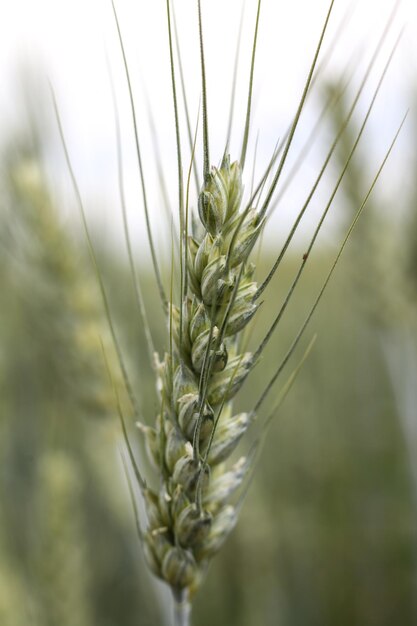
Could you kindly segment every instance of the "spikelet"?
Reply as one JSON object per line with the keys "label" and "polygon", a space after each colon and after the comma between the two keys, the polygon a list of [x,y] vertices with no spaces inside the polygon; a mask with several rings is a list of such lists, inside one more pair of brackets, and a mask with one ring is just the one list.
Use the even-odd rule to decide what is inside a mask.
{"label": "spikelet", "polygon": [[145,555],[152,571],[178,592],[195,590],[203,578],[208,562],[224,542],[236,523],[237,515],[231,499],[242,483],[249,469],[248,461],[242,457],[232,468],[225,465],[252,421],[249,413],[233,414],[232,400],[253,365],[253,354],[239,352],[237,337],[254,315],[258,305],[252,303],[257,284],[252,281],[253,267],[247,264],[247,259],[262,226],[253,210],[244,215],[240,206],[243,190],[240,165],[225,157],[219,169],[213,168],[201,191],[198,202],[198,210],[205,232],[201,238],[189,237],[187,243],[188,274],[190,278],[183,309],[172,306],[172,330],[175,347],[172,358],[167,354],[157,368],[161,409],[154,428],[137,424],[145,438],[147,450],[152,464],[161,470],[159,493],[143,490],[148,525],[144,535]]}

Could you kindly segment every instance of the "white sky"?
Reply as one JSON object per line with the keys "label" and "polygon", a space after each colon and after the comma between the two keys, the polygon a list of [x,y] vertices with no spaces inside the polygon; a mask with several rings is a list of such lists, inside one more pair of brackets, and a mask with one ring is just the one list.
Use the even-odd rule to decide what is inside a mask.
{"label": "white sky", "polygon": [[[109,56],[118,98],[122,125],[127,193],[134,232],[143,232],[142,205],[133,148],[131,121],[120,53],[109,0],[0,0],[0,128],[4,138],[22,112],[18,95],[19,76],[22,68],[29,68],[34,76],[29,91],[35,103],[45,89],[42,107],[45,121],[51,128],[52,157],[46,165],[57,187],[69,189],[47,90],[48,78],[54,86],[78,179],[93,219],[98,219],[113,233],[120,232],[113,115],[105,53]],[[253,122],[245,187],[249,190],[254,142],[259,130],[258,173],[262,172],[278,138],[284,134],[298,101],[327,8],[326,0],[293,0],[289,2],[263,0],[255,80]],[[176,170],[172,99],[168,60],[165,0],[116,0],[128,58],[139,119],[142,147],[155,229],[161,230],[160,212],[161,200],[156,174],[146,101],[150,102],[174,210],[176,205]],[[363,112],[387,57],[387,52],[404,23],[408,26],[376,106],[368,138],[375,160],[374,171],[412,97],[410,87],[417,75],[417,1],[405,0],[401,5],[361,106]],[[230,87],[242,0],[202,0],[209,95],[209,123],[212,163],[216,164],[221,156],[226,133]],[[328,70],[328,76],[337,77],[351,59],[357,71],[353,83],[357,85],[393,6],[393,0],[337,0],[327,36],[329,44],[349,6],[352,10],[348,23],[340,37]],[[192,121],[195,125],[200,95],[199,56],[195,0],[176,0],[175,4]],[[256,0],[246,0],[242,48],[235,116],[235,140],[232,144],[232,158],[238,155],[245,110],[245,99],[256,5]],[[393,195],[407,183],[403,166],[410,154],[406,131],[387,173]],[[288,197],[284,213],[294,213],[319,163],[313,159],[305,164],[302,177]],[[308,109],[295,140],[295,148],[302,146],[302,138],[317,115],[315,107]],[[188,168],[189,150],[184,133],[184,168]],[[272,231],[283,227],[274,219]],[[318,201],[325,197],[326,185]]]}

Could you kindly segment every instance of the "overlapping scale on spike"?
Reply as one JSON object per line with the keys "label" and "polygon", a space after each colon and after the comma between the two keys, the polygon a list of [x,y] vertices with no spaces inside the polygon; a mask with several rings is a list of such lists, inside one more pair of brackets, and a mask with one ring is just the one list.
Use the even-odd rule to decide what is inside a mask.
{"label": "overlapping scale on spike", "polygon": [[219,168],[213,168],[199,196],[198,211],[205,232],[200,238],[189,237],[187,243],[187,278],[188,292],[184,301],[179,306],[171,305],[170,325],[173,349],[161,362],[156,358],[160,407],[154,427],[139,424],[152,465],[157,468],[160,479],[159,491],[147,489],[143,492],[148,524],[144,537],[145,555],[153,572],[176,589],[188,588],[195,589],[202,578],[208,561],[222,545],[236,524],[237,514],[233,499],[249,474],[250,459],[243,457],[233,464],[228,461],[251,423],[251,413],[233,413],[232,400],[253,366],[252,353],[238,351],[237,337],[254,316],[259,305],[253,302],[257,287],[253,280],[254,268],[247,260],[264,224],[253,208],[244,212],[241,208],[243,190],[240,165],[226,157]]}

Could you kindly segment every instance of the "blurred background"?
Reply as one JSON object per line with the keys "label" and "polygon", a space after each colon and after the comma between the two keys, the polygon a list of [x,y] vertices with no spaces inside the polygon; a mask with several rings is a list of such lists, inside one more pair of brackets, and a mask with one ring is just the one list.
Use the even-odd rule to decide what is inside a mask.
{"label": "blurred background", "polygon": [[[7,9],[1,46],[9,46],[1,62],[0,231],[0,620],[1,626],[150,626],[171,623],[170,594],[149,573],[142,558],[120,456],[121,437],[103,347],[120,393],[124,392],[96,278],[89,255],[54,116],[48,81],[52,82],[120,343],[141,411],[151,423],[158,408],[150,366],[131,286],[118,199],[114,119],[105,49],[116,90],[122,135],[124,178],[134,250],[156,347],[162,355],[168,337],[147,249],[127,92],[110,7],[93,3],[19,3]],[[318,341],[274,420],[236,530],[211,566],[206,583],[195,598],[194,625],[363,626],[417,625],[417,204],[414,23],[402,4],[395,16],[348,129],[343,134],[307,216],[266,294],[250,339],[251,347],[259,343],[288,289],[316,223],[352,147],[387,57],[405,21],[408,25],[354,159],[350,164],[296,294],[261,362],[238,397],[238,407],[251,407],[310,309],[357,209],[361,204],[406,109],[412,107],[403,132],[286,375],[295,367],[313,333]],[[260,250],[255,252],[258,281],[267,273],[344,120],[393,7],[392,3],[339,3],[322,58],[329,59],[314,86],[283,178],[286,194],[270,222]],[[117,2],[138,110],[153,226],[165,282],[169,286],[170,226],[163,203],[176,213],[175,150],[163,3],[134,3]],[[325,13],[325,3],[296,2],[288,12],[267,1],[260,23],[260,42],[246,185],[248,195],[252,176],[259,176],[292,118]],[[234,60],[242,3],[233,1],[225,7],[215,0],[205,9],[212,159],[216,163],[224,149]],[[194,2],[175,6],[192,127],[196,122],[199,88]],[[242,41],[231,148],[234,159],[240,147],[256,3],[247,1],[242,23]],[[144,458],[140,437],[123,396],[137,457]],[[279,384],[259,418],[266,418],[279,391]],[[184,131],[183,140],[187,168],[190,151]],[[286,185],[287,176],[300,161],[298,172]]]}

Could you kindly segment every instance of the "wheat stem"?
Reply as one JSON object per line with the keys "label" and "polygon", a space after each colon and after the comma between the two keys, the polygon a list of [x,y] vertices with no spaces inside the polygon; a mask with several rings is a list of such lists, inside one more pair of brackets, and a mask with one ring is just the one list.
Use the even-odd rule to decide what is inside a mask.
{"label": "wheat stem", "polygon": [[190,626],[191,606],[187,598],[187,592],[181,589],[177,590],[173,589],[174,605],[174,622],[175,626]]}

